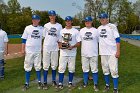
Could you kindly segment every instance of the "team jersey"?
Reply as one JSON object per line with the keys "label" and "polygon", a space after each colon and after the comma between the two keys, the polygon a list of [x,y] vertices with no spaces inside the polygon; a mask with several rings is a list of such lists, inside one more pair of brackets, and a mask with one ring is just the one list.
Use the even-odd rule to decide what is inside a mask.
{"label": "team jersey", "polygon": [[24,39],[26,39],[26,44],[25,49],[26,53],[32,53],[41,52],[42,44],[43,31],[43,27],[41,26],[37,26],[37,27],[30,25],[26,27],[23,34],[21,38]]}
{"label": "team jersey", "polygon": [[99,54],[102,55],[112,55],[116,54],[117,48],[116,44],[116,40],[115,39],[119,37],[120,37],[118,31],[117,27],[113,24],[109,23],[108,24],[99,26],[98,29],[98,31],[100,36],[99,37]]}
{"label": "team jersey", "polygon": [[[72,46],[81,41],[80,36],[80,34],[78,30],[74,28],[68,29],[65,28],[60,31],[60,35],[59,42],[62,42],[63,44],[64,40],[64,35],[66,34],[70,34],[69,40],[69,44]],[[73,48],[72,50],[64,49],[60,49],[60,55],[63,56],[76,56],[77,51],[76,53],[77,48]]]}
{"label": "team jersey", "polygon": [[48,52],[53,51],[58,51],[59,50],[58,43],[60,32],[61,29],[62,31],[62,25],[58,23],[54,24],[51,24],[50,22],[44,25],[43,37],[44,36],[45,37],[43,46],[43,50]]}
{"label": "team jersey", "polygon": [[8,40],[7,33],[1,29],[0,30],[0,52],[4,52],[5,47],[4,43],[7,42],[8,42]]}
{"label": "team jersey", "polygon": [[85,27],[80,30],[81,44],[81,56],[88,57],[98,56],[98,35],[99,37],[97,29],[92,27],[93,28],[89,28]]}

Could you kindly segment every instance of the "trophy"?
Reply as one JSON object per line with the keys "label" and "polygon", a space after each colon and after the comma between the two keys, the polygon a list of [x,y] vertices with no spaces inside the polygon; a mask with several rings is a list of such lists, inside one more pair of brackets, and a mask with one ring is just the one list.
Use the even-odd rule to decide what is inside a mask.
{"label": "trophy", "polygon": [[71,40],[71,34],[69,33],[64,33],[63,39],[62,46],[63,49],[67,49],[70,45],[69,41]]}

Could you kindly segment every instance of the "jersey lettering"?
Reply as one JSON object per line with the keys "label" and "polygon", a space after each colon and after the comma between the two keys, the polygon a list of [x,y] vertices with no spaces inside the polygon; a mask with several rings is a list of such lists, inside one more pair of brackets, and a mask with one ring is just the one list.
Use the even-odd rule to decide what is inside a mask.
{"label": "jersey lettering", "polygon": [[102,29],[100,33],[100,37],[105,38],[107,38],[106,31],[107,33],[106,29]]}
{"label": "jersey lettering", "polygon": [[39,31],[40,30],[33,30],[31,37],[31,38],[38,39],[40,38]]}
{"label": "jersey lettering", "polygon": [[90,32],[86,32],[85,35],[86,36],[82,38],[87,41],[93,40],[92,33]]}
{"label": "jersey lettering", "polygon": [[57,32],[56,34],[57,29],[53,27],[49,30],[48,35],[54,36],[52,37],[57,37]]}

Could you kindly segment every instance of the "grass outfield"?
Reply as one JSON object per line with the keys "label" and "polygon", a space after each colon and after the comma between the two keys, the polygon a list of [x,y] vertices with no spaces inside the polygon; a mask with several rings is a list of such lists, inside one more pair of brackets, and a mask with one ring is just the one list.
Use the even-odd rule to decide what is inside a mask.
{"label": "grass outfield", "polygon": [[[121,56],[119,60],[119,76],[120,74],[119,83],[119,93],[139,93],[140,81],[140,60],[140,47],[138,47],[134,46],[122,41],[121,44]],[[7,65],[6,63],[5,77],[6,76],[4,81],[0,81],[0,93],[25,93],[21,91],[22,86],[24,82],[24,75],[23,62],[24,58],[17,58],[15,59],[11,59],[6,61]],[[67,87],[64,87],[64,90],[59,92],[60,93],[94,93],[92,80],[91,82],[90,80],[87,88],[83,89],[79,89],[79,86],[82,85],[82,80],[78,85],[77,83],[77,87],[70,91],[69,91]],[[47,93],[45,92],[51,93],[55,93],[56,91],[51,86],[48,91],[41,90],[37,90],[36,87],[37,87],[36,84],[32,83],[31,86],[31,87],[26,93]],[[75,75],[78,77],[82,77],[82,72],[80,60],[80,52],[78,48],[78,53],[76,67],[76,71]],[[100,64],[100,60],[99,63],[99,87],[100,91],[96,93],[102,93],[103,87],[104,89],[104,84],[102,72]],[[34,80],[36,76],[34,71],[32,71],[31,76],[31,80]],[[113,89],[112,80],[111,78],[111,85],[110,92],[108,93],[112,93]]]}

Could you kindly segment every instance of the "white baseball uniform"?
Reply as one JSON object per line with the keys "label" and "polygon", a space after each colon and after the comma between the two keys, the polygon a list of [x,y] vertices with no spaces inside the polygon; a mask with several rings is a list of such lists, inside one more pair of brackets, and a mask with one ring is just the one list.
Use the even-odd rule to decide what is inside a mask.
{"label": "white baseball uniform", "polygon": [[[67,63],[68,63],[68,66],[69,72],[74,73],[75,71],[75,61],[77,50],[77,48],[73,48],[72,50],[64,49],[60,49],[60,55],[59,62],[59,66],[58,70],[59,68],[59,73],[64,73],[65,72]],[[64,35],[65,34],[70,34],[70,38],[69,42],[71,46],[72,46],[81,41],[80,34],[78,30],[74,28],[68,29],[64,28],[64,29],[60,31],[60,37],[59,42],[63,42],[62,43],[64,42],[64,37],[63,39]]]}
{"label": "white baseball uniform", "polygon": [[8,40],[7,33],[1,29],[0,30],[0,60],[4,59],[4,55],[5,45],[4,43],[8,42]]}
{"label": "white baseball uniform", "polygon": [[89,66],[91,69],[92,73],[97,73],[98,71],[98,35],[99,37],[97,29],[92,27],[90,28],[85,27],[80,30],[81,44],[81,50],[82,62],[82,66],[83,72],[89,72]]}
{"label": "white baseball uniform", "polygon": [[101,62],[104,75],[106,75],[110,74],[110,71],[112,76],[114,78],[115,78],[119,77],[118,72],[118,58],[115,57],[115,55],[117,51],[116,41],[115,39],[119,37],[120,37],[116,26],[114,24],[108,23],[109,24],[99,26],[98,29],[99,35],[100,33],[99,40],[99,53],[101,56]]}
{"label": "white baseball uniform", "polygon": [[56,70],[56,69],[58,65],[58,49],[59,51],[58,42],[60,34],[60,30],[62,30],[62,25],[58,23],[52,24],[50,22],[44,25],[44,27],[43,36],[45,37],[43,47],[43,68],[44,70],[48,70],[51,63],[51,66],[52,70]]}
{"label": "white baseball uniform", "polygon": [[21,38],[24,39],[26,39],[25,50],[26,54],[25,56],[24,67],[25,71],[31,71],[31,70],[34,64],[34,66],[36,71],[39,71],[41,68],[41,53],[42,43],[43,31],[43,27],[41,26],[37,26],[37,27],[30,25],[26,27],[23,34]]}

